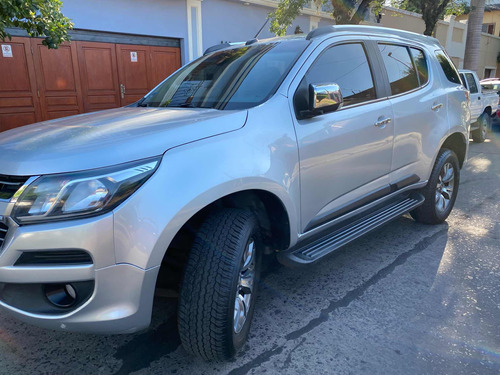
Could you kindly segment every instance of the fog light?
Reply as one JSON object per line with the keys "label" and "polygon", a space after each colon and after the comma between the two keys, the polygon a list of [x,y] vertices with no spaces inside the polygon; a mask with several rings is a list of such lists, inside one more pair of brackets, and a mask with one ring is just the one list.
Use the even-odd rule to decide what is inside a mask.
{"label": "fog light", "polygon": [[45,293],[48,300],[55,306],[62,308],[67,308],[72,306],[76,302],[77,298],[77,294],[75,288],[70,284],[49,284],[45,286]]}

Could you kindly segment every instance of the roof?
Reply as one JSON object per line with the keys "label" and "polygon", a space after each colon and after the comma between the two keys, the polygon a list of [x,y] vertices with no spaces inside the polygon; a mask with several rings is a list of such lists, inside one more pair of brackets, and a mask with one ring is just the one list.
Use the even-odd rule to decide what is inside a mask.
{"label": "roof", "polygon": [[414,40],[426,44],[440,45],[439,41],[435,38],[412,32],[396,29],[377,26],[359,25],[334,25],[332,26],[326,26],[314,30],[309,33],[306,38],[308,40],[335,33],[340,32],[358,33],[363,34],[386,36],[392,37],[396,36],[402,38]]}
{"label": "roof", "polygon": [[439,41],[435,38],[412,32],[396,29],[376,26],[360,25],[333,25],[315,29],[307,34],[292,35],[283,37],[278,37],[260,40],[252,39],[246,42],[227,43],[223,43],[209,47],[204,53],[205,55],[216,51],[236,46],[249,45],[259,42],[279,42],[287,40],[293,41],[298,39],[313,40],[321,38],[325,38],[331,35],[338,33],[351,34],[355,33],[365,35],[375,35],[391,37],[397,37],[418,42],[429,45],[434,45],[442,48]]}

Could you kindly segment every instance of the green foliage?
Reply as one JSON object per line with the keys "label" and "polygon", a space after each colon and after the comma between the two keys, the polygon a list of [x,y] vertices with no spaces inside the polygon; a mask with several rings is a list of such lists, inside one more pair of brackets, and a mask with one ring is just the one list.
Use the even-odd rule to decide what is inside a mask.
{"label": "green foliage", "polygon": [[[370,8],[377,15],[381,13],[385,0],[314,0],[318,6],[330,3],[333,9],[332,15],[337,24],[356,24],[361,22],[363,12]],[[291,25],[293,21],[300,13],[304,6],[310,3],[310,0],[281,0],[276,11],[270,13],[271,24],[270,31],[274,33],[278,36],[282,36],[286,34],[287,27]]]}
{"label": "green foliage", "polygon": [[443,17],[448,11],[452,13],[454,12],[458,12],[457,7],[464,0],[392,0],[392,5],[398,8],[415,12],[421,14],[425,24],[425,29],[424,34],[429,36],[433,33],[438,20],[443,18]]}
{"label": "green foliage", "polygon": [[[391,0],[391,6],[401,9],[417,13],[422,13],[422,7],[435,7],[439,6],[440,1],[432,0]],[[470,11],[470,6],[467,0],[450,0],[448,4],[444,9],[444,11],[438,17],[442,18],[446,15],[454,15],[456,16],[464,14],[468,14]]]}
{"label": "green foliage", "polygon": [[282,0],[279,4],[277,10],[269,14],[271,20],[271,24],[270,31],[278,36],[284,36],[286,33],[287,27],[291,25],[294,19],[299,15],[300,11],[310,0]]}
{"label": "green foliage", "polygon": [[68,30],[73,27],[71,21],[61,13],[62,2],[59,0],[0,0],[0,39],[12,38],[5,28],[14,27],[22,28],[27,31],[30,36],[35,37],[44,37],[43,44],[50,48],[56,49],[63,42],[69,40]]}

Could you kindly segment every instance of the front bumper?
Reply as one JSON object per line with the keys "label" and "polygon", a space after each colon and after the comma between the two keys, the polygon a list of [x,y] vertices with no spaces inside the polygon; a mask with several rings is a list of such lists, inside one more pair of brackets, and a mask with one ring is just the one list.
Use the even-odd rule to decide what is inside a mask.
{"label": "front bumper", "polygon": [[[15,304],[0,294],[0,306],[21,320],[45,328],[92,333],[131,333],[145,328],[150,324],[154,292],[159,267],[154,267],[146,270],[131,264],[116,264],[114,255],[113,222],[113,213],[98,217],[68,222],[53,223],[19,227],[11,221],[3,246],[0,251],[0,285],[67,284],[91,281],[94,288],[83,303],[75,307],[48,313],[43,313],[18,306],[26,306],[25,300]],[[88,252],[92,258],[92,264],[76,265],[15,265],[22,253],[34,251],[66,251],[70,249],[76,249]],[[19,295],[18,298],[29,298],[29,296]]]}

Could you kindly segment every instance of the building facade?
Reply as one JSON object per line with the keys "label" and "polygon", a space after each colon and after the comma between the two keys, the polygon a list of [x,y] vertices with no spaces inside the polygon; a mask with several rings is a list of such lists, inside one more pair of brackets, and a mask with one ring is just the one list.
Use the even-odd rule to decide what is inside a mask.
{"label": "building facade", "polygon": [[[205,49],[217,43],[251,40],[261,29],[260,38],[272,37],[268,24],[264,25],[269,13],[278,6],[278,0],[96,0],[63,0],[63,13],[73,21],[75,29],[70,32],[72,42],[61,45],[57,50],[49,50],[41,44],[41,39],[29,38],[23,30],[9,30],[15,38],[2,43],[2,53],[0,57],[0,69],[3,78],[0,82],[0,131],[36,122],[87,112],[118,107],[135,102],[182,65],[202,55]],[[306,32],[332,22],[330,9],[317,9],[313,1],[293,23],[288,30],[291,34],[297,29]]]}

